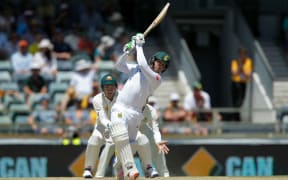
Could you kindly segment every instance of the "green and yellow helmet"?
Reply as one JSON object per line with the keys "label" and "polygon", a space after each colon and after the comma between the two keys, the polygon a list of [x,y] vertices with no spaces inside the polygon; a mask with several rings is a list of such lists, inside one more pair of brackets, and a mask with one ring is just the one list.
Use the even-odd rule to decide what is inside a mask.
{"label": "green and yellow helmet", "polygon": [[158,60],[164,62],[165,66],[166,64],[166,69],[167,69],[170,63],[171,59],[169,55],[167,55],[169,54],[163,51],[159,51],[157,52],[153,55],[151,60],[150,63],[151,64],[153,65],[154,63],[154,61]]}
{"label": "green and yellow helmet", "polygon": [[114,78],[111,74],[108,74],[104,75],[101,79],[101,87],[103,87],[105,85],[113,85],[117,86],[117,81],[115,77]]}

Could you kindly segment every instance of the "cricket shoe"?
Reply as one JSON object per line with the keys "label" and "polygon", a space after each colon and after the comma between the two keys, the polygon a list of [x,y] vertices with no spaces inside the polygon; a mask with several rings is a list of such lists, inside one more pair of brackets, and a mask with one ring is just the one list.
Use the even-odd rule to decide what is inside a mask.
{"label": "cricket shoe", "polygon": [[128,176],[129,178],[127,179],[132,180],[136,180],[139,176],[139,172],[137,171],[133,171],[129,173]]}
{"label": "cricket shoe", "polygon": [[90,168],[85,168],[84,170],[83,177],[86,178],[93,178],[93,175]]}
{"label": "cricket shoe", "polygon": [[148,167],[145,172],[145,177],[148,178],[154,178],[159,176],[159,174],[156,170],[156,169],[152,167]]}

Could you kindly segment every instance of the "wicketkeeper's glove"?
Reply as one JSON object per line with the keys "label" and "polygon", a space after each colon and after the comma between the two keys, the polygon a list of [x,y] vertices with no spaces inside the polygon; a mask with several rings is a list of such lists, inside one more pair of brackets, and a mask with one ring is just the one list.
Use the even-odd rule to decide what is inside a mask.
{"label": "wicketkeeper's glove", "polygon": [[132,40],[135,40],[135,44],[139,46],[143,46],[143,45],[145,42],[144,34],[140,33],[137,33],[136,35],[132,37]]}

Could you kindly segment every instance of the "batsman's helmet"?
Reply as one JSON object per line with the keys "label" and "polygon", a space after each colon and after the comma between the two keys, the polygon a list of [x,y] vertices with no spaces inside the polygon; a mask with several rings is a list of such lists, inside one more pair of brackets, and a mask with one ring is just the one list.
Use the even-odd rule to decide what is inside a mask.
{"label": "batsman's helmet", "polygon": [[168,68],[170,61],[171,60],[169,55],[165,52],[164,51],[160,51],[158,52],[157,52],[153,55],[151,60],[150,63],[151,64],[153,65],[154,63],[154,61],[158,60],[164,63],[166,67],[166,69]]}
{"label": "batsman's helmet", "polygon": [[108,74],[104,75],[101,79],[101,87],[103,88],[104,85],[113,85],[117,86],[117,81],[115,77],[114,78],[111,74]]}

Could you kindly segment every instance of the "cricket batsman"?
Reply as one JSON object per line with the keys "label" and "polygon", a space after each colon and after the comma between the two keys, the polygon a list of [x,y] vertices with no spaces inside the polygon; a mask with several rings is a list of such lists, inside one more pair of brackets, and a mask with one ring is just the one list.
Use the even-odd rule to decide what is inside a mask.
{"label": "cricket batsman", "polygon": [[[124,73],[127,73],[129,77],[123,88],[119,93],[111,110],[111,125],[110,130],[117,154],[117,158],[121,163],[124,173],[124,175],[129,177],[129,180],[133,180],[138,178],[139,174],[135,164],[131,148],[130,143],[135,141],[140,127],[141,120],[144,118],[143,113],[143,108],[145,105],[147,99],[161,83],[161,74],[169,67],[170,57],[166,52],[157,52],[152,58],[149,65],[146,60],[143,50],[143,46],[145,42],[144,36],[142,33],[138,33],[134,36],[133,36],[131,41],[124,46],[124,53],[120,56],[115,65],[118,70]],[[135,47],[136,49],[137,64],[127,64],[126,61],[128,55]],[[160,151],[164,153],[168,153],[166,144],[163,141],[159,146]],[[144,167],[146,171],[151,171],[152,166],[148,167]]]}

